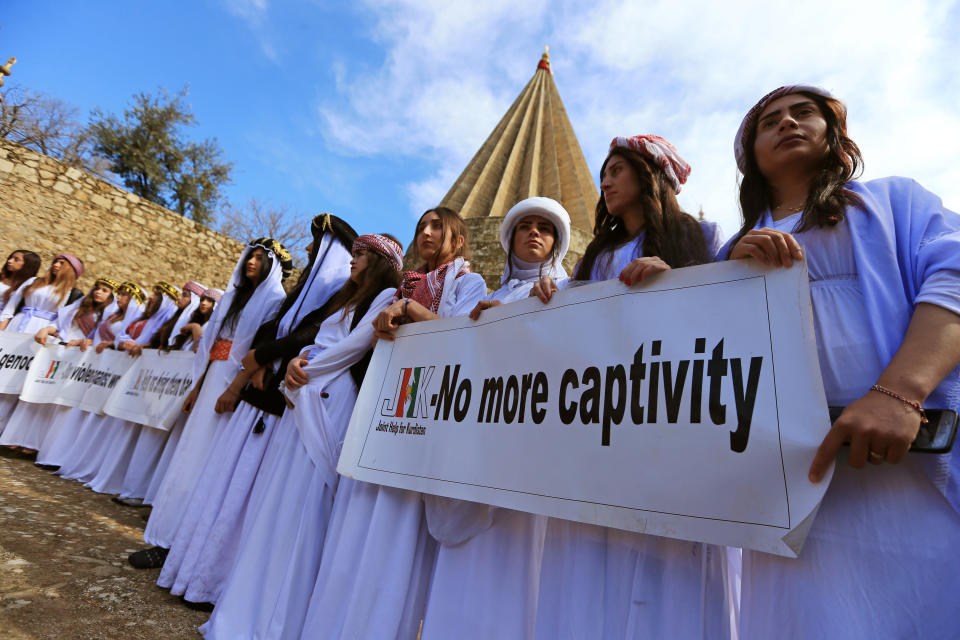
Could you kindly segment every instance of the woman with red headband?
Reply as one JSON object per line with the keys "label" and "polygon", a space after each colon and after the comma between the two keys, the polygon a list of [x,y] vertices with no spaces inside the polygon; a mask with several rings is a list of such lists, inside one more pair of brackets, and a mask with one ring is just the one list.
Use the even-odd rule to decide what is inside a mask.
{"label": "woman with red headband", "polygon": [[[317,635],[327,638],[382,637],[412,638],[417,636],[437,546],[429,534],[425,523],[423,498],[420,493],[375,485],[343,478],[339,488],[304,629],[318,629]],[[442,206],[424,212],[417,224],[412,255],[422,263],[420,269],[404,272],[397,299],[374,320],[374,334],[383,339],[393,339],[393,333],[401,324],[468,314],[485,294],[485,283],[481,275],[470,272],[467,260],[469,231],[463,219],[453,210]],[[392,597],[377,597],[388,593]]]}
{"label": "woman with red headband", "polygon": [[[536,611],[536,638],[723,638],[730,635],[729,609],[733,606],[724,584],[725,551],[722,547],[640,534],[551,518],[547,526]],[[676,197],[692,170],[672,144],[657,135],[614,138],[601,169],[601,195],[597,204],[594,235],[575,271],[574,280],[595,281],[619,278],[626,286],[633,286],[653,274],[671,269],[712,262],[722,241],[717,224],[698,220],[681,209]],[[547,278],[534,285],[534,294],[546,303],[558,287]]]}
{"label": "woman with red headband", "polygon": [[912,453],[910,447],[926,417],[924,407],[958,410],[960,394],[960,215],[945,208],[941,200],[912,180],[897,177],[861,182],[855,180],[863,163],[859,149],[847,133],[845,105],[819,86],[797,85],[778,88],[760,100],[746,115],[735,139],[735,154],[742,176],[740,194],[744,225],[723,252],[733,259],[751,259],[786,268],[803,259],[808,272],[821,372],[828,404],[844,408],[814,456],[808,476],[813,483],[832,480],[797,560],[744,550],[740,638],[957,638],[957,581],[960,574],[960,457],[956,451],[942,455]]}

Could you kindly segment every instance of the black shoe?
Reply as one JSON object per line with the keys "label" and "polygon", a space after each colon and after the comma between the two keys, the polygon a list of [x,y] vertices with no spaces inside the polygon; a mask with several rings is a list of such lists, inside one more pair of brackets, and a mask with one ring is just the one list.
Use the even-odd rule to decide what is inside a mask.
{"label": "black shoe", "polygon": [[52,472],[56,471],[60,469],[60,465],[37,464],[36,465],[34,465],[43,470]]}
{"label": "black shoe", "polygon": [[128,507],[137,508],[146,508],[150,506],[143,504],[142,499],[138,498],[128,498],[117,496],[111,497],[111,501],[117,504]]}
{"label": "black shoe", "polygon": [[182,596],[181,597],[182,602],[189,608],[193,610],[208,612],[212,612],[214,608],[214,604],[206,602],[194,602],[187,600]]}
{"label": "black shoe", "polygon": [[162,567],[170,550],[160,547],[151,547],[153,548],[138,551],[133,553],[128,556],[128,562],[134,567],[138,569],[150,569]]}

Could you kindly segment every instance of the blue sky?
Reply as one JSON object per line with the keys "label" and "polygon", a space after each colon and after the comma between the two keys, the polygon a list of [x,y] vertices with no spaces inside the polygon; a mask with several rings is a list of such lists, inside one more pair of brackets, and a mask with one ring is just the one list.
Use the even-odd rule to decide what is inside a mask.
{"label": "blue sky", "polygon": [[849,104],[851,133],[864,152],[867,178],[893,174],[912,176],[941,196],[952,209],[960,209],[960,88],[956,61],[960,59],[960,10],[956,2],[881,0],[838,4],[827,0],[777,4],[759,0],[699,4],[662,0],[603,0],[588,2],[494,0],[478,3],[368,0],[346,4],[265,0],[139,2],[11,0],[0,11],[0,58],[19,57],[9,82],[51,94],[86,111],[95,107],[120,113],[136,91],[190,86],[189,102],[199,122],[192,135],[217,138],[236,168],[226,196],[239,205],[252,196],[310,216],[328,210],[349,220],[360,232],[387,231],[408,243],[416,215],[441,198],[533,73],[544,45],[549,43],[555,79],[591,170],[597,172],[612,136],[656,132],[675,143],[694,171],[679,200],[693,214],[700,206],[731,235],[739,224],[731,139],[744,112],[762,95],[778,85],[800,81],[823,85]]}

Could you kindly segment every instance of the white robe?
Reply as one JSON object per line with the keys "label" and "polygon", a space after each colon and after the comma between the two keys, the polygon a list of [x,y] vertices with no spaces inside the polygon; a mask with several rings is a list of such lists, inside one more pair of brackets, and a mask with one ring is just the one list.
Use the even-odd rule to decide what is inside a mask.
{"label": "white robe", "polygon": [[[427,531],[421,494],[342,478],[334,505],[317,578],[304,625],[303,638],[415,638],[422,616],[437,546]],[[455,280],[453,287],[445,286],[439,316],[449,317],[467,314],[485,294],[485,285],[481,275],[469,273]]]}
{"label": "white robe", "polygon": [[338,481],[336,463],[358,390],[348,370],[369,349],[373,335],[372,320],[393,301],[393,289],[381,292],[351,332],[352,314],[335,313],[320,326],[314,345],[304,351],[310,362],[304,369],[311,381],[297,392],[289,392],[296,408],[286,410],[282,418],[269,427],[276,433],[260,468],[243,525],[243,539],[213,616],[202,630],[206,638],[300,638],[309,600],[319,569],[322,547]]}
{"label": "white robe", "polygon": [[[59,297],[52,285],[46,285],[31,292],[24,297],[25,289],[35,281],[36,276],[25,281],[9,298],[0,315],[0,320],[10,320],[6,331],[33,334],[45,327],[55,325],[58,312],[65,304],[68,296]],[[33,411],[25,408],[18,413],[17,423],[11,431],[10,420],[19,404],[18,394],[0,394],[0,445],[17,445],[29,448],[38,448],[42,443],[47,433],[47,425],[40,425],[34,429],[37,424],[33,417]],[[22,300],[25,307],[17,314],[16,310]]]}
{"label": "white robe", "polygon": [[[276,418],[245,402],[240,402],[225,428],[216,435],[195,490],[192,493],[157,584],[193,602],[216,602],[237,548],[242,524],[252,488],[263,458],[275,435]],[[309,273],[294,301],[289,305],[277,323],[276,338],[281,339],[287,336],[305,316],[321,306],[346,283],[349,276],[350,253],[333,234],[324,234]],[[255,433],[255,427],[261,419],[265,427],[262,433]]]}
{"label": "white robe", "polygon": [[[715,640],[729,637],[733,633],[730,620],[736,604],[727,589],[726,549],[716,546],[652,536],[551,518],[547,523],[534,637],[545,640],[592,638],[663,638]],[[642,234],[635,239],[599,256],[593,268],[591,280],[615,279],[629,262],[642,255]],[[714,255],[720,243],[719,230],[715,223],[702,222],[710,254]]]}
{"label": "white robe", "polygon": [[[281,283],[281,264],[271,251],[271,269],[264,281],[259,284],[239,314],[233,327],[224,329],[223,321],[241,279],[246,259],[251,250],[248,246],[238,261],[227,290],[204,329],[194,366],[194,379],[199,380],[206,368],[206,373],[195,404],[184,426],[182,434],[163,480],[153,501],[153,510],[144,533],[144,540],[151,545],[167,548],[171,546],[185,513],[191,495],[204,468],[204,463],[215,435],[229,423],[232,413],[217,414],[214,410],[217,400],[240,371],[240,362],[249,349],[255,333],[261,324],[274,316],[285,296]],[[233,342],[227,360],[209,361],[210,349],[217,339],[229,339]]]}
{"label": "white robe", "polygon": [[[770,637],[867,639],[886,638],[958,638],[956,589],[960,572],[960,513],[951,505],[950,462],[958,460],[956,444],[953,453],[945,456],[908,453],[899,464],[868,465],[858,470],[847,465],[847,447],[838,455],[834,476],[798,559],[792,560],[752,551],[744,551],[741,637],[747,640]],[[868,211],[848,209],[847,219],[832,229],[815,229],[795,234],[806,254],[822,375],[829,405],[845,406],[866,393],[888,363],[889,349],[899,347],[906,321],[919,301],[960,313],[960,216],[944,208],[940,200],[908,179],[890,178],[866,183],[851,183],[851,187],[864,197]],[[930,398],[930,407],[958,408],[958,370],[953,371]],[[791,232],[795,218],[776,222],[778,228]],[[760,224],[774,224],[768,216]]]}
{"label": "white robe", "polygon": [[[465,517],[468,529],[484,528],[459,544],[440,544],[424,617],[422,636],[424,640],[450,638],[466,639],[507,638],[531,638],[534,629],[547,518],[543,516],[435,497],[428,505],[428,524],[432,515],[441,515],[429,508],[451,506],[463,516],[464,507],[473,512]],[[539,270],[530,270],[532,274],[525,280],[512,279],[505,281],[502,287],[486,297],[505,304],[526,299],[539,276]],[[563,286],[567,276],[552,272],[556,284]],[[457,539],[473,531],[456,532]]]}

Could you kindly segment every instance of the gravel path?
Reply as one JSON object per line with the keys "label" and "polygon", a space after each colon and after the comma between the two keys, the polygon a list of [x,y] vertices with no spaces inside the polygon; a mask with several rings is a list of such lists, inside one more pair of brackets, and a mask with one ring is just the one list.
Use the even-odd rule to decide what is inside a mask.
{"label": "gravel path", "polygon": [[0,636],[5,640],[49,639],[66,640],[118,639],[141,640],[199,639],[196,629],[210,614],[189,609],[180,600],[154,584],[160,570],[134,570],[126,561],[127,553],[145,546],[142,540],[145,510],[121,506],[75,482],[68,481],[35,467],[31,461],[12,457],[4,450],[0,455]]}

